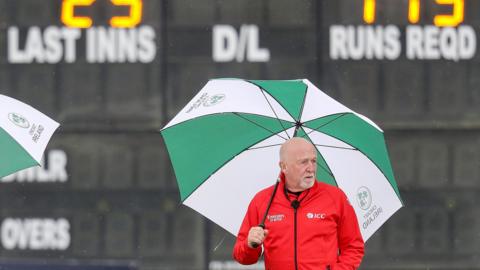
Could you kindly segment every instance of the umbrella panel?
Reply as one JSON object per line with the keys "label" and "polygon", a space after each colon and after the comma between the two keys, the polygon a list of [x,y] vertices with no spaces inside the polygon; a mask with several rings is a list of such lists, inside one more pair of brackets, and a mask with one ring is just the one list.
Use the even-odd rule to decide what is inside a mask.
{"label": "umbrella panel", "polygon": [[0,178],[11,174],[24,168],[33,166],[38,165],[38,162],[31,157],[25,150],[25,149],[18,144],[7,132],[0,128],[0,148],[2,152],[2,155],[0,155]]}
{"label": "umbrella panel", "polygon": [[[174,125],[167,128],[162,131],[178,182],[182,201],[186,198],[211,175],[237,155],[257,143],[275,134],[280,133],[286,128],[295,125],[289,122],[263,116],[249,114],[231,113],[222,113],[203,116]],[[277,136],[286,136],[286,134],[281,135]]]}

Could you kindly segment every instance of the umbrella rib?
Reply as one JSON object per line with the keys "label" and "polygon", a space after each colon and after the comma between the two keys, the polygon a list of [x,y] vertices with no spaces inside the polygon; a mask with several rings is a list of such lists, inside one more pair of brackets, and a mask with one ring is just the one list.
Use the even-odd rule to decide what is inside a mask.
{"label": "umbrella rib", "polygon": [[298,121],[302,121],[301,120],[303,113],[305,103],[308,92],[308,85],[304,83],[306,88],[304,98],[303,96],[303,101],[301,106],[300,113],[298,119]]}
{"label": "umbrella rib", "polygon": [[[279,133],[276,133],[268,129],[253,121],[244,117],[243,116],[236,112],[233,113],[233,114],[259,127],[263,129],[264,129],[269,132],[273,135],[278,136],[283,139],[286,140],[288,140],[287,139],[279,135]],[[284,128],[283,124],[282,127],[283,128]]]}
{"label": "umbrella rib", "polygon": [[[313,129],[309,132],[308,131],[307,135],[315,131],[319,132],[321,132],[317,130],[331,123],[348,114],[349,113],[343,113],[341,114],[337,117],[328,122],[323,124],[318,127]],[[325,115],[324,117],[326,117]]]}
{"label": "umbrella rib", "polygon": [[328,174],[331,176],[332,176],[332,177],[335,182],[337,187],[338,187],[338,184],[335,178],[335,177],[331,171],[327,163],[325,161],[325,163],[327,166],[328,170],[325,168],[317,161],[317,165],[321,168]]}
{"label": "umbrella rib", "polygon": [[313,144],[316,146],[331,148],[341,149],[344,150],[359,151],[357,148],[351,148],[336,146],[327,145],[317,144]]}
{"label": "umbrella rib", "polygon": [[[288,133],[285,131],[287,130],[283,125],[280,120],[280,119],[277,114],[273,108],[273,107],[266,96],[265,89],[258,85],[250,81],[246,80],[246,82],[250,83],[256,86],[260,91],[264,97],[269,106],[277,119],[278,120],[280,125],[282,126],[283,130],[289,139],[290,139],[290,137]],[[277,101],[278,104],[283,108],[284,108],[287,113],[295,120],[295,118],[285,109],[281,103]],[[271,96],[272,98],[276,100],[275,98]]]}
{"label": "umbrella rib", "polygon": [[[227,113],[227,114],[231,113],[232,114],[237,114],[240,112],[232,112],[226,111],[228,112],[218,112],[210,113],[193,117],[182,121],[174,124],[166,128],[160,129],[160,132],[162,132],[166,130],[174,127],[191,121],[196,120],[200,118],[214,115],[218,115]],[[265,116],[260,114],[249,113],[247,114],[262,116],[266,117]],[[280,123],[283,129],[284,127],[280,122]],[[276,119],[280,121],[278,118],[276,118]],[[272,117],[271,117],[269,118],[274,118]],[[246,120],[248,120],[247,118]]]}
{"label": "umbrella rib", "polygon": [[[266,96],[265,92],[263,88],[259,87],[261,92],[269,106],[274,114],[278,120],[283,129],[283,130],[287,136],[289,138],[290,138],[289,134],[286,131],[286,129],[281,122],[281,121],[278,116],[274,109],[273,108],[273,107]],[[281,105],[280,102],[279,104]]]}
{"label": "umbrella rib", "polygon": [[271,147],[280,146],[282,145],[280,142],[279,144],[275,144],[263,146],[256,147],[252,147],[246,150],[252,150],[266,148]]}

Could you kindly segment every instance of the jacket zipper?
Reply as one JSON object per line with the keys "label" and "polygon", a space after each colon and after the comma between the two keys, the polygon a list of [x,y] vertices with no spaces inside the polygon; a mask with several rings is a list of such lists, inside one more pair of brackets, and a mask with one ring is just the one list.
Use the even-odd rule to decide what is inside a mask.
{"label": "jacket zipper", "polygon": [[[297,253],[297,208],[294,208],[294,258],[295,270],[298,270]],[[326,268],[326,270],[330,270],[331,269],[330,265],[327,265]]]}
{"label": "jacket zipper", "polygon": [[295,270],[298,270],[297,255],[297,208],[294,208],[294,258]]}

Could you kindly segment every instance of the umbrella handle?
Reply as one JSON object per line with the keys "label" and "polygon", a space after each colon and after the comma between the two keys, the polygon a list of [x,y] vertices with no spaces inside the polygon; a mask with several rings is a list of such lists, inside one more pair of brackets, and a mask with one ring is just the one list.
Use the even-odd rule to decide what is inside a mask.
{"label": "umbrella handle", "polygon": [[[253,248],[257,248],[260,244],[255,242],[250,242],[250,244]],[[258,227],[262,227],[260,228],[265,229],[265,225],[263,224],[259,224]]]}
{"label": "umbrella handle", "polygon": [[[267,217],[268,213],[269,210],[274,198],[280,182],[280,179],[277,179],[274,189],[271,196],[266,210],[261,223],[257,226],[260,227],[263,229],[265,229],[265,221]],[[253,248],[257,248],[260,244],[255,242],[251,242],[250,244]]]}

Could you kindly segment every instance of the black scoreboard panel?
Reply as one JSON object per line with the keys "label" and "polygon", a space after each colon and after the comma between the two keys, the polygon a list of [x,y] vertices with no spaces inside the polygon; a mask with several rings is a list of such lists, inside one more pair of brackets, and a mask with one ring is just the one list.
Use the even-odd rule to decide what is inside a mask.
{"label": "black scoreboard panel", "polygon": [[73,260],[79,263],[108,260],[135,262],[139,269],[220,269],[231,269],[231,249],[235,238],[180,203],[174,176],[159,131],[211,77],[233,77],[259,79],[286,79],[307,78],[327,93],[351,108],[371,118],[384,128],[395,173],[406,206],[387,222],[367,243],[367,252],[362,269],[417,269],[443,267],[454,269],[471,269],[478,266],[480,216],[477,209],[479,185],[480,69],[477,41],[480,29],[479,0],[297,0],[246,0],[242,1],[190,0],[0,0],[0,92],[30,103],[62,124],[46,151],[45,166],[4,179],[0,189],[0,261],[16,259],[53,262]]}
{"label": "black scoreboard panel", "polygon": [[[372,117],[384,123],[384,127],[400,128],[407,126],[418,128],[455,127],[460,128],[478,126],[478,106],[479,102],[478,89],[478,60],[477,39],[479,28],[479,17],[474,10],[479,5],[478,1],[444,1],[444,5],[433,1],[379,1],[322,1],[323,17],[321,21],[322,45],[322,82],[325,88],[336,89],[338,97],[372,115]],[[367,2],[376,3],[375,20],[372,24],[365,23],[366,4]],[[447,27],[436,26],[435,21],[440,16],[448,17]],[[418,22],[412,24],[410,17],[414,6],[418,7]]]}

